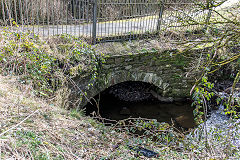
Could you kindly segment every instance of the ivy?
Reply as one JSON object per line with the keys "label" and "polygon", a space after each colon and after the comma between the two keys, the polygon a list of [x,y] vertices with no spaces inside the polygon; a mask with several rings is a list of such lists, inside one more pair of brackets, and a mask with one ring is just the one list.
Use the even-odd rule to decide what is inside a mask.
{"label": "ivy", "polygon": [[203,76],[200,83],[199,83],[197,87],[195,87],[193,97],[193,101],[192,106],[196,107],[195,108],[193,112],[195,117],[195,122],[199,124],[200,123],[202,123],[205,118],[207,110],[207,105],[208,103],[215,94],[214,93],[212,90],[214,86],[214,84],[210,82],[208,82],[208,78],[205,76]]}

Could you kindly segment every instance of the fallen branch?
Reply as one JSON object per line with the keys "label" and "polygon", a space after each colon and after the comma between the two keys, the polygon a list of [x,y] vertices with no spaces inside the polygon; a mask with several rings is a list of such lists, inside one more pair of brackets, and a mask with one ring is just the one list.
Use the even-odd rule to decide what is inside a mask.
{"label": "fallen branch", "polygon": [[39,110],[37,110],[32,113],[19,123],[11,128],[7,130],[0,134],[0,137],[4,135],[6,133],[16,128],[29,118],[37,112]]}

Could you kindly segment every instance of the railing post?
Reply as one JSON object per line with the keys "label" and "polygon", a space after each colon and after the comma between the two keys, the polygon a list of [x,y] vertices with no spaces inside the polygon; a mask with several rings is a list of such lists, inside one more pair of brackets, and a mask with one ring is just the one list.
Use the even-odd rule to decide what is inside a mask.
{"label": "railing post", "polygon": [[164,0],[161,0],[160,4],[160,8],[158,20],[157,25],[157,31],[159,32],[161,28],[163,14],[164,8]]}
{"label": "railing post", "polygon": [[92,36],[92,44],[96,44],[96,40],[97,26],[97,0],[93,0],[93,21],[92,19],[93,23]]}

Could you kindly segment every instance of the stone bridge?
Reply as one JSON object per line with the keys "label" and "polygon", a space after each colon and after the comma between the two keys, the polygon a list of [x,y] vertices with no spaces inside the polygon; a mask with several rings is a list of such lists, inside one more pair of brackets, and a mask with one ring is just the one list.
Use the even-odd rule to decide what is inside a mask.
{"label": "stone bridge", "polygon": [[[129,81],[137,81],[146,82],[155,85],[157,88],[157,94],[163,97],[176,99],[190,97],[189,93],[194,81],[191,77],[187,76],[189,67],[191,66],[191,62],[194,58],[186,53],[181,53],[176,49],[165,49],[161,50],[150,50],[137,53],[133,54],[121,54],[108,56],[105,58],[106,62],[101,66],[99,75],[96,81],[93,86],[89,86],[90,76],[75,77],[74,80],[75,82],[82,91],[75,91],[73,95],[78,96],[74,98],[78,100],[78,106],[83,107],[87,102],[87,100],[103,91],[109,87],[122,82]],[[80,100],[78,99],[80,94]]]}

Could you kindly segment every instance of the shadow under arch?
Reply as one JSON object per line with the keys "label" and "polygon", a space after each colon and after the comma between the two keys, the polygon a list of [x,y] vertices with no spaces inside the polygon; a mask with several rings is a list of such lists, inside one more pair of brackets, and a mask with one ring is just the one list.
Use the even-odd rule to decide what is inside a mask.
{"label": "shadow under arch", "polygon": [[86,91],[86,98],[84,98],[85,96],[82,97],[81,107],[82,105],[82,107],[86,105],[90,99],[94,97],[98,94],[110,87],[117,84],[124,82],[130,81],[134,81],[145,82],[156,86],[156,92],[152,94],[155,94],[155,96],[162,95],[160,96],[165,96],[165,93],[168,92],[170,84],[163,81],[163,80],[161,77],[154,73],[148,72],[140,72],[136,71],[132,72],[128,71],[118,71],[116,72],[112,72],[105,74],[101,74],[100,76],[94,85]]}
{"label": "shadow under arch", "polygon": [[[99,112],[102,117],[107,119],[114,120],[118,120],[125,119],[130,117],[137,118],[139,117],[151,119],[156,119],[160,122],[172,123],[173,120],[182,127],[186,128],[190,128],[194,127],[194,121],[192,109],[190,103],[182,102],[178,102],[176,103],[172,101],[161,101],[152,94],[150,90],[156,91],[158,87],[148,82],[136,81],[119,81],[115,82],[120,82],[110,86],[102,91],[97,95],[93,98],[97,101],[92,101],[92,103],[89,103],[85,106],[86,110],[86,114],[91,116],[91,112]],[[131,97],[132,100],[127,98]],[[137,92],[143,92],[142,94]],[[134,95],[136,98],[132,98]],[[97,104],[94,102],[100,102]]]}

